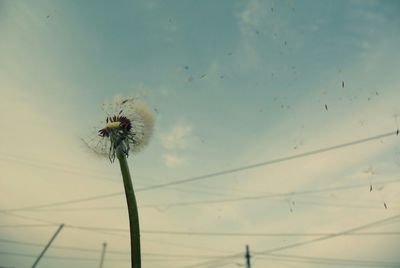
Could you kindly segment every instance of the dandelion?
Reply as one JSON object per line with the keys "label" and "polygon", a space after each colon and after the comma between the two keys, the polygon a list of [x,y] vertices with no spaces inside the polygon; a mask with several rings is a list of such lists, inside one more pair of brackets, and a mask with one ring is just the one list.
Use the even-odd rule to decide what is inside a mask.
{"label": "dandelion", "polygon": [[115,158],[117,155],[117,149],[121,150],[126,157],[128,157],[130,152],[136,153],[142,150],[149,142],[152,133],[154,122],[154,118],[152,114],[144,103],[134,98],[130,98],[124,99],[118,96],[110,102],[106,102],[101,106],[105,114],[105,118],[98,127],[94,127],[97,134],[83,141],[88,145],[91,150],[100,155],[108,156],[111,162],[114,162]]}
{"label": "dandelion", "polygon": [[127,158],[131,152],[136,153],[142,150],[149,142],[152,133],[154,122],[154,117],[145,104],[134,98],[123,99],[120,97],[115,97],[113,101],[108,103],[103,104],[103,109],[106,113],[104,123],[97,131],[97,136],[85,142],[93,151],[101,155],[107,156],[113,163],[116,157],[119,161],[126,195],[130,224],[131,246],[131,264],[132,268],[141,268],[140,237],[139,221],[137,205],[127,162]]}

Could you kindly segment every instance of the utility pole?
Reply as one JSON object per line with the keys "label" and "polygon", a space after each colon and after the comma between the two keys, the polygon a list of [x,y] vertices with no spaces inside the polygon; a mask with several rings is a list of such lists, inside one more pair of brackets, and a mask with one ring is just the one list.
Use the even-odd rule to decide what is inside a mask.
{"label": "utility pole", "polygon": [[36,260],[32,266],[32,268],[35,268],[40,260],[43,256],[52,243],[64,226],[64,224],[61,224],[50,240],[45,247]]}
{"label": "utility pole", "polygon": [[102,245],[103,245],[101,257],[100,262],[100,266],[98,267],[103,268],[103,264],[106,251],[107,243],[104,242]]}
{"label": "utility pole", "polygon": [[246,268],[251,268],[251,259],[250,250],[248,245],[246,245],[246,251],[245,255],[246,261]]}

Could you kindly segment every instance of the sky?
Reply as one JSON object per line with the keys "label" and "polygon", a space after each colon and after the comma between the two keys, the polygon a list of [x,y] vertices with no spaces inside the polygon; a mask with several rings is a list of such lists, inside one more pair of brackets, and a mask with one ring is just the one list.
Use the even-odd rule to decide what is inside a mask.
{"label": "sky", "polygon": [[[143,266],[172,268],[245,267],[245,246],[250,245],[253,267],[399,267],[400,185],[400,150],[398,130],[400,122],[400,55],[400,3],[396,1],[351,0],[325,1],[308,0],[186,1],[100,1],[56,0],[23,1],[0,0],[0,117],[2,125],[0,135],[0,267],[31,267],[36,258],[61,223],[65,225],[37,267],[99,267],[102,243],[108,243],[103,268],[129,267],[129,227],[122,181],[118,164],[94,154],[81,140],[96,136],[96,131],[104,127],[106,114],[100,109],[103,103],[117,96],[138,98],[147,103],[156,117],[154,134],[148,147],[128,159],[139,206]],[[182,179],[182,184],[168,184]]]}

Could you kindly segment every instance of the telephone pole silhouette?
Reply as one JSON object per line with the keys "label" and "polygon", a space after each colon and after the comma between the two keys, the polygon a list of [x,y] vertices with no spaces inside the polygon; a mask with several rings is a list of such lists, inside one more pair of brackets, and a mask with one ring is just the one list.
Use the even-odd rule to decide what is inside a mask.
{"label": "telephone pole silhouette", "polygon": [[36,260],[32,266],[32,268],[35,268],[38,263],[52,243],[64,226],[64,224],[61,224],[50,240],[45,247]]}
{"label": "telephone pole silhouette", "polygon": [[248,245],[246,245],[246,251],[245,255],[246,263],[246,268],[251,268],[251,259],[250,250]]}
{"label": "telephone pole silhouette", "polygon": [[103,268],[104,259],[106,251],[107,243],[104,242],[103,245],[101,257],[100,262],[100,266],[98,267]]}

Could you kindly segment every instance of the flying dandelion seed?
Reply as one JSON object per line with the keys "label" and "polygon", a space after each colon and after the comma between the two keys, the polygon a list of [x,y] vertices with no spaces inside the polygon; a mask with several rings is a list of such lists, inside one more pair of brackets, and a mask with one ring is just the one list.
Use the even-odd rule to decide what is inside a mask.
{"label": "flying dandelion seed", "polygon": [[383,191],[385,187],[385,184],[384,183],[380,183],[375,185],[374,189],[376,189],[379,194],[380,199],[383,204],[385,209],[389,209],[388,208],[384,195]]}
{"label": "flying dandelion seed", "polygon": [[369,190],[371,193],[373,190],[373,185],[372,180],[374,176],[376,173],[372,166],[368,166],[370,167],[366,170],[364,172],[366,175],[368,179],[370,185]]}
{"label": "flying dandelion seed", "polygon": [[289,208],[289,210],[292,214],[294,211],[294,210],[296,203],[291,195],[289,198],[284,199],[284,201],[288,204]]}

